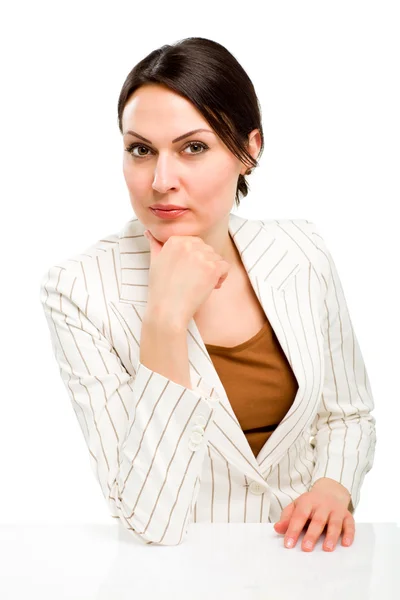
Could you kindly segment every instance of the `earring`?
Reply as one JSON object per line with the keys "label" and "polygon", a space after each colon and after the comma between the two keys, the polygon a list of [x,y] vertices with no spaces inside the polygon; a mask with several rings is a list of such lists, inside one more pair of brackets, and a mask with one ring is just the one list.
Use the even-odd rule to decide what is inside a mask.
{"label": "earring", "polygon": [[245,173],[245,175],[250,175],[252,173],[252,169],[248,168]]}

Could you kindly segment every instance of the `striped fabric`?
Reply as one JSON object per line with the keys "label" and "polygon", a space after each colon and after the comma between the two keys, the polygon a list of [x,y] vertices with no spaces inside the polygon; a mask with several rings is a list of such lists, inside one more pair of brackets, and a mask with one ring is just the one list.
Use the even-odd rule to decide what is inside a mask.
{"label": "striped fabric", "polygon": [[85,252],[51,267],[41,280],[40,297],[48,323],[53,352],[88,447],[91,466],[111,513],[136,537],[146,543],[175,546],[183,541],[192,522],[277,522],[284,507],[306,491],[321,477],[330,477],[345,486],[351,494],[353,514],[359,502],[362,482],[373,464],[376,440],[373,396],[362,356],[351,322],[343,290],[332,258],[314,223],[304,220],[249,220],[230,213],[229,229],[255,292],[291,366],[299,387],[290,409],[255,458],[243,432],[193,319],[188,323],[187,338],[192,389],[186,388],[147,368],[139,359],[141,327],[147,302],[150,256],[149,243],[143,235],[144,225],[136,218],[128,221],[121,231],[92,244]]}

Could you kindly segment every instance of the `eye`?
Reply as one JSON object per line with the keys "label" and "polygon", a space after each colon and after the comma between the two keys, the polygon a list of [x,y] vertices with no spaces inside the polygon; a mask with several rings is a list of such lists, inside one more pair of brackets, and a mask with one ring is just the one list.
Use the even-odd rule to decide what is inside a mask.
{"label": "eye", "polygon": [[[133,154],[133,150],[137,148],[141,150],[151,150],[146,146],[139,143],[133,143],[126,147],[125,151],[129,153],[132,157],[138,159],[145,158],[149,154]],[[202,150],[200,151],[185,153],[191,155],[201,154],[208,150],[208,146],[202,142],[196,141],[191,141],[182,149],[185,150],[190,147],[193,148],[199,148]]]}
{"label": "eye", "polygon": [[[189,147],[195,147],[202,148],[202,151],[200,152],[196,152],[193,154],[200,154],[205,152],[208,148],[208,146],[207,146],[201,142],[200,142],[192,141],[194,142],[189,142],[184,148],[184,150]],[[188,154],[192,154],[194,153],[190,153]]]}
{"label": "eye", "polygon": [[[148,150],[148,148],[147,147],[142,145],[143,144],[135,143],[131,143],[126,149],[125,147],[125,151],[132,155],[132,156],[136,158],[140,158],[144,155],[140,155],[132,154],[132,151],[137,148]],[[145,154],[144,157],[146,156]]]}

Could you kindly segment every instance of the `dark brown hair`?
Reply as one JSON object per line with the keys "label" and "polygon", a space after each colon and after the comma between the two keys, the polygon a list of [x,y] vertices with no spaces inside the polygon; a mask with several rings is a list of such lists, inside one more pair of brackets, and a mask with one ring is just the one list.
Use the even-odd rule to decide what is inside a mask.
{"label": "dark brown hair", "polygon": [[[179,41],[172,45],[165,45],[153,51],[140,61],[129,73],[122,87],[118,101],[118,126],[122,135],[122,116],[124,108],[133,93],[144,84],[161,84],[189,100],[205,118],[219,137],[237,158],[245,164],[249,163],[255,168],[259,162],[252,157],[247,148],[249,133],[255,129],[260,130],[261,144],[258,160],[264,150],[264,139],[261,118],[261,109],[251,80],[234,56],[222,45],[209,39],[198,37],[190,37]],[[240,206],[240,196],[245,197],[248,193],[248,184],[243,175],[239,175],[235,199],[236,207]]]}

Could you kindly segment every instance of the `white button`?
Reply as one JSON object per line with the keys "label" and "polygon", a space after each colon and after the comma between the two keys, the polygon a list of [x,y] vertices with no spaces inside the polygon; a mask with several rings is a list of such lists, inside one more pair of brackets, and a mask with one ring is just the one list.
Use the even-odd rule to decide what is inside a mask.
{"label": "white button", "polygon": [[196,424],[202,426],[200,427],[205,427],[206,423],[206,418],[202,415],[197,415],[194,419],[194,421]]}
{"label": "white button", "polygon": [[198,425],[194,425],[191,429],[192,432],[197,432],[201,434],[202,436],[204,433],[204,428],[202,426]]}
{"label": "white button", "polygon": [[190,441],[191,441],[195,443],[199,443],[203,440],[203,436],[202,434],[197,432],[193,432],[190,437]]}
{"label": "white button", "polygon": [[252,481],[249,486],[249,488],[250,492],[256,495],[260,495],[264,493],[266,491],[265,490],[258,482]]}
{"label": "white button", "polygon": [[188,445],[189,449],[193,451],[194,451],[198,450],[201,446],[201,444],[193,442],[192,440],[189,440]]}

